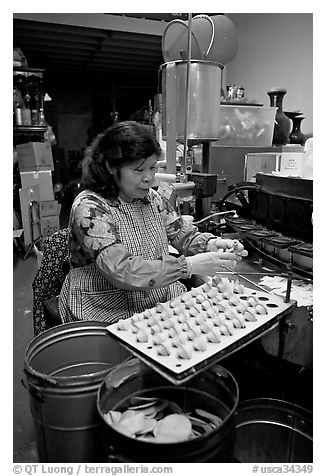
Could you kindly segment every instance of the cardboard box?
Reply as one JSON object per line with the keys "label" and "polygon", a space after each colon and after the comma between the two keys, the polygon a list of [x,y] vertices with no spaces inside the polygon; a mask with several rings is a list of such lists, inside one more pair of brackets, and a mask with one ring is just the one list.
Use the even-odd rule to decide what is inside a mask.
{"label": "cardboard box", "polygon": [[281,156],[280,163],[280,175],[285,177],[289,176],[302,178],[303,174],[304,156],[304,152],[291,152],[285,153],[284,151]]}
{"label": "cardboard box", "polygon": [[53,170],[54,170],[52,152],[50,142],[46,141],[44,142],[29,142],[24,144],[20,144],[16,146],[18,159],[19,168],[21,172],[26,171]]}
{"label": "cardboard box", "polygon": [[275,171],[277,172],[279,169],[280,154],[271,152],[272,153],[266,152],[267,153],[260,152],[262,153],[249,153],[245,155],[244,180],[250,182],[256,182],[256,173],[271,173]]}
{"label": "cardboard box", "polygon": [[48,236],[50,236],[54,233],[60,230],[60,228],[59,215],[52,215],[54,216],[50,216],[42,217],[40,218],[41,232],[42,237],[44,238]]}
{"label": "cardboard box", "polygon": [[53,188],[52,175],[51,170],[45,170],[43,171],[38,171],[22,172],[20,173],[22,188],[27,187],[31,187],[35,185],[39,185],[40,193],[40,201],[54,201],[54,193]]}
{"label": "cardboard box", "polygon": [[304,152],[304,146],[303,146],[299,144],[294,144],[288,143],[290,144],[286,144],[282,146],[280,146],[280,148],[282,153],[295,152]]}
{"label": "cardboard box", "polygon": [[60,214],[60,208],[61,208],[59,204],[56,200],[52,200],[50,201],[40,201],[39,204],[39,213],[40,217],[45,217],[49,216],[58,215]]}
{"label": "cardboard box", "polygon": [[39,220],[37,214],[33,212],[33,218],[31,212],[31,206],[32,202],[35,206],[33,210],[37,208],[36,204],[40,201],[40,196],[39,185],[35,185],[32,187],[25,187],[20,189],[19,192],[21,211],[22,219],[22,223],[24,231],[24,239],[25,247],[32,243],[32,241],[40,237],[41,233]]}

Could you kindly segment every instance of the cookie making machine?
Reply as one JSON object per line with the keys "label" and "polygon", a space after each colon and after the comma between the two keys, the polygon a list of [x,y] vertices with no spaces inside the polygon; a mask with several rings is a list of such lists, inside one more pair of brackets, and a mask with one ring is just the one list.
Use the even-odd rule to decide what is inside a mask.
{"label": "cookie making machine", "polygon": [[[258,173],[256,183],[243,182],[230,185],[227,192],[220,202],[218,210],[212,210],[210,197],[215,194],[218,178],[216,174],[209,173],[212,151],[212,143],[218,140],[220,117],[221,77],[224,65],[236,55],[238,43],[236,31],[232,30],[225,37],[229,42],[229,46],[225,45],[226,54],[214,54],[214,19],[203,15],[192,18],[188,13],[188,23],[176,19],[169,23],[163,35],[162,49],[165,62],[160,68],[162,99],[162,128],[163,136],[166,141],[166,173],[157,175],[160,189],[175,205],[178,201],[193,195],[195,202],[195,223],[200,225],[200,229],[218,234],[235,234],[246,242],[246,247],[255,251],[264,259],[272,262],[280,269],[279,274],[287,279],[285,302],[290,301],[293,278],[303,278],[307,281],[312,282],[312,181],[301,180],[298,188],[298,181]],[[196,22],[201,22],[201,27],[211,32],[210,41],[200,49],[192,29]],[[280,357],[284,351],[284,341],[288,332],[288,321],[283,319],[277,336],[278,350],[274,352]],[[257,268],[257,272],[241,273],[241,279],[250,286],[257,286],[253,279],[264,276],[266,271]],[[194,147],[199,145],[202,152],[200,173],[193,171]],[[309,326],[308,338],[309,356],[311,352],[311,338],[312,306],[309,305],[307,322],[304,327]],[[180,174],[176,173],[178,164],[176,159],[178,142],[183,148]],[[223,217],[222,221],[208,221],[215,216]],[[176,30],[177,25],[181,28],[183,34],[178,37]],[[196,34],[200,25],[196,25]]]}
{"label": "cookie making machine", "polygon": [[[188,13],[188,23],[175,19],[167,25],[162,37],[162,51],[165,62],[160,68],[162,99],[162,132],[166,142],[166,173],[157,175],[157,181],[160,185],[160,191],[165,194],[175,206],[184,198],[186,204],[190,194],[194,196],[195,204],[195,222],[201,223],[201,229],[218,233],[225,231],[240,233],[241,237],[254,249],[264,257],[270,259],[286,271],[292,271],[300,275],[312,278],[312,200],[313,196],[311,180],[276,177],[271,174],[257,174],[256,183],[243,182],[230,185],[227,192],[220,201],[218,210],[211,210],[211,198],[216,192],[218,175],[210,173],[212,160],[212,143],[218,141],[219,126],[221,121],[221,109],[220,105],[222,69],[236,54],[238,45],[237,34],[234,26],[231,21],[224,30],[224,44],[218,37],[218,48],[215,39],[220,26],[219,22],[222,16],[211,17],[204,15],[192,16]],[[200,173],[194,171],[194,146],[202,146],[195,149],[201,150]],[[223,215],[223,228],[208,219],[214,215]],[[177,150],[183,147],[183,155],[179,165],[176,160]],[[189,214],[187,204],[183,209]],[[178,164],[181,169],[178,174]]]}
{"label": "cookie making machine", "polygon": [[[235,56],[238,45],[237,35],[233,23],[228,19],[220,15],[213,17],[202,15],[192,16],[188,13],[188,22],[177,19],[170,22],[163,33],[162,44],[162,51],[165,62],[160,68],[162,99],[162,131],[166,144],[166,173],[157,175],[157,182],[160,182],[160,190],[177,208],[180,201],[185,204],[184,209],[190,211],[186,201],[192,194],[195,199],[195,216],[197,220],[203,220],[210,215],[210,198],[216,193],[217,175],[208,172],[212,141],[216,141],[219,128],[221,83],[221,76],[224,65]],[[202,145],[201,172],[194,172],[194,149],[196,145]],[[178,165],[176,160],[177,150],[183,147],[183,155]],[[220,214],[232,215],[234,214],[227,211]],[[223,40],[217,36],[223,31]]]}

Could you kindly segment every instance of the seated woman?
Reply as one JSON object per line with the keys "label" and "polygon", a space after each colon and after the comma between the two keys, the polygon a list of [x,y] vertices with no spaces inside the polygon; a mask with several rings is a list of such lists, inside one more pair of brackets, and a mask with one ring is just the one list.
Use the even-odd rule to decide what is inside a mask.
{"label": "seated woman", "polygon": [[[162,154],[159,144],[146,126],[132,121],[126,121],[114,125],[98,135],[85,154],[82,181],[85,189],[76,197],[72,206],[69,224],[70,232],[70,260],[72,268],[66,278],[59,299],[60,316],[63,322],[75,320],[94,320],[112,323],[155,306],[156,302],[165,302],[187,290],[178,280],[193,275],[213,276],[222,265],[232,267],[247,253],[239,242],[231,253],[226,250],[233,247],[235,241],[217,238],[209,233],[200,233],[196,227],[184,221],[176,212],[167,199],[151,188],[154,183],[156,164]],[[179,257],[169,255],[169,243],[179,251]],[[223,247],[224,253],[216,252]]]}

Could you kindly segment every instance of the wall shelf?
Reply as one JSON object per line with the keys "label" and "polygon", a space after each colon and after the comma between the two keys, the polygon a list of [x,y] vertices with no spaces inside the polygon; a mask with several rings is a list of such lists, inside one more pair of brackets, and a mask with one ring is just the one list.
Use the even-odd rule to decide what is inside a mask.
{"label": "wall shelf", "polygon": [[46,131],[47,127],[46,125],[42,126],[38,125],[30,125],[32,126],[27,125],[24,125],[20,126],[14,126],[13,130],[14,134],[28,134],[33,135],[36,133],[43,133]]}
{"label": "wall shelf", "polygon": [[45,69],[36,68],[24,67],[13,67],[13,74],[14,76],[18,75],[27,76],[25,77],[33,76],[33,75],[38,77],[42,79],[44,74]]}

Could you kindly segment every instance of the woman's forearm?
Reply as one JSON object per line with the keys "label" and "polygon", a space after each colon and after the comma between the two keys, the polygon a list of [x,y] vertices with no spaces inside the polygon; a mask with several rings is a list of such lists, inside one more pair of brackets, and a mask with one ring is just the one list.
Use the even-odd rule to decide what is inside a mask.
{"label": "woman's forearm", "polygon": [[185,256],[175,257],[168,255],[156,260],[147,260],[141,257],[129,254],[122,245],[117,244],[106,248],[100,253],[96,259],[96,265],[103,276],[115,286],[127,290],[160,288],[166,286],[179,279],[187,277],[189,273]]}

